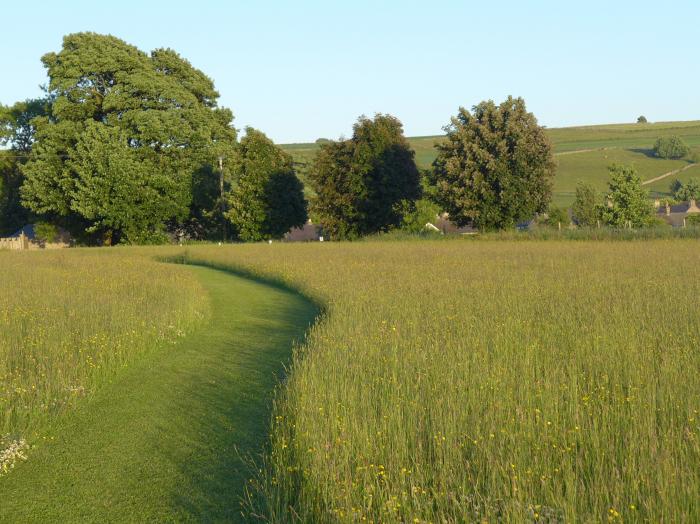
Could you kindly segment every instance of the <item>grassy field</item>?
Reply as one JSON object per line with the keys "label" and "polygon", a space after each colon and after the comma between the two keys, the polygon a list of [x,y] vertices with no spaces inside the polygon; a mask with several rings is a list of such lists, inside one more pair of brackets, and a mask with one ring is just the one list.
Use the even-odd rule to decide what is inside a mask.
{"label": "grassy field", "polygon": [[125,249],[101,256],[95,251],[77,250],[58,252],[0,252],[0,262],[4,283],[0,301],[0,438],[11,441],[25,440],[29,445],[36,445],[43,437],[40,431],[51,418],[72,407],[77,399],[90,395],[141,354],[161,345],[174,342],[208,315],[208,305],[197,280],[182,268],[170,268],[151,260],[133,256]]}
{"label": "grassy field", "polygon": [[276,406],[268,474],[260,483],[262,510],[274,521],[349,522],[568,521],[592,522],[609,521],[692,522],[700,520],[700,392],[696,378],[700,365],[700,318],[696,312],[700,287],[700,255],[695,241],[609,242],[473,242],[461,241],[216,247],[191,249],[190,258],[276,278],[324,301],[327,307],[324,319],[312,329],[308,343],[297,352],[291,374]]}
{"label": "grassy field", "polygon": [[[520,242],[459,240],[211,246],[0,254],[3,273],[18,275],[31,266],[33,275],[0,299],[3,335],[0,356],[4,434],[30,442],[29,458],[0,479],[1,520],[140,520],[235,519],[243,483],[241,451],[257,450],[269,427],[270,445],[259,474],[250,479],[246,512],[250,519],[301,522],[623,521],[694,522],[700,518],[700,389],[697,385],[700,338],[700,256],[696,240],[660,240],[643,242],[539,241]],[[310,302],[279,287],[291,286],[323,306],[323,314],[297,349],[269,419],[269,394],[281,365],[290,356],[290,340],[299,337],[316,312]],[[160,264],[152,259],[186,254],[186,259],[274,282],[277,288],[246,282],[215,271]]]}
{"label": "grassy field", "polygon": [[[28,460],[0,479],[1,522],[234,522],[241,519],[241,503],[250,469],[249,460],[261,451],[267,441],[272,393],[283,366],[291,356],[291,341],[303,335],[317,309],[301,296],[210,269],[159,265],[150,277],[194,281],[201,287],[195,300],[184,298],[185,304],[205,300],[212,311],[209,319],[177,342],[144,353],[97,390],[43,428],[48,439],[29,450]],[[111,257],[104,251],[92,259],[109,265]],[[159,302],[139,303],[142,315]],[[73,264],[86,265],[90,260],[77,254]],[[56,365],[48,371],[54,375],[66,367]],[[120,258],[112,263],[127,264],[130,259]],[[113,350],[108,340],[103,352]],[[51,312],[60,319],[62,312]]]}
{"label": "grassy field", "polygon": [[[554,203],[561,206],[569,206],[573,200],[573,191],[579,179],[589,181],[600,189],[605,189],[608,178],[607,167],[614,161],[635,165],[644,181],[685,165],[686,161],[670,161],[654,158],[650,152],[658,136],[675,135],[681,136],[693,149],[700,150],[700,121],[665,122],[645,124],[618,124],[547,129],[547,132],[553,144],[558,164],[554,187]],[[429,168],[436,155],[434,147],[443,137],[437,136],[408,138],[416,154],[416,161],[420,168]],[[290,144],[282,146],[293,155],[303,181],[307,179],[308,166],[318,148],[318,144]],[[666,184],[658,183],[653,186],[656,193],[666,193],[673,178]],[[307,195],[312,191],[307,187]]]}

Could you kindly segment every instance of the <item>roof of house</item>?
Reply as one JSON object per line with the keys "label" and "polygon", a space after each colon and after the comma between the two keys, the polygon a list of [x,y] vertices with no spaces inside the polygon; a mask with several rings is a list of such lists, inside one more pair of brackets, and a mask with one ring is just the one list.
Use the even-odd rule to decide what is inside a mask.
{"label": "roof of house", "polygon": [[690,214],[700,213],[700,209],[698,209],[697,206],[693,207],[691,203],[681,203],[669,206],[669,214],[666,213],[666,205],[661,205],[657,210],[657,216],[665,221],[674,227],[683,227],[685,218]]}
{"label": "roof of house", "polygon": [[20,237],[23,232],[25,236],[26,236],[31,240],[35,238],[34,224],[27,224],[10,236],[13,237]]}
{"label": "roof of house", "polygon": [[460,226],[449,220],[448,215],[444,213],[441,215],[436,217],[433,221],[426,224],[426,228],[441,232],[445,234],[469,234],[477,231],[471,226]]}
{"label": "roof of house", "polygon": [[321,226],[314,224],[310,221],[309,221],[300,228],[293,228],[284,236],[284,240],[289,242],[312,241],[318,241],[323,234]]}

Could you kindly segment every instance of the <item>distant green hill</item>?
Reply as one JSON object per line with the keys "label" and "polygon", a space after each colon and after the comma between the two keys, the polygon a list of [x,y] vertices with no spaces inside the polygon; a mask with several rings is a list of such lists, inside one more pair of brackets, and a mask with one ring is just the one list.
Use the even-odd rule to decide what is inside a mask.
{"label": "distant green hill", "polygon": [[[558,165],[554,188],[554,203],[565,206],[572,202],[577,180],[587,180],[601,190],[605,188],[608,177],[607,166],[615,162],[634,165],[643,180],[650,180],[666,173],[689,166],[686,160],[664,160],[653,157],[651,150],[658,136],[679,135],[694,149],[700,151],[700,121],[684,121],[641,124],[615,124],[547,129],[553,144]],[[416,152],[416,161],[421,168],[428,168],[436,156],[434,146],[443,136],[409,137],[409,142]],[[300,177],[305,181],[309,163],[320,145],[313,143],[289,144],[281,146],[292,154],[298,164]],[[700,165],[689,168],[677,175],[673,175],[647,185],[654,196],[662,196],[669,193],[669,185],[677,178],[683,180],[693,176],[700,176]]]}

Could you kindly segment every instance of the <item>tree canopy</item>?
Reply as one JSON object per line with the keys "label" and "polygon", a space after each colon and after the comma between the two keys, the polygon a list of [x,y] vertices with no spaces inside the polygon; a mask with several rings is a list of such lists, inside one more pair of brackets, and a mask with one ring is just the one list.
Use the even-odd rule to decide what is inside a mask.
{"label": "tree canopy", "polygon": [[292,228],[302,226],[307,220],[306,202],[303,193],[303,186],[295,174],[292,157],[277,146],[261,131],[247,127],[245,137],[241,139],[236,158],[232,188],[228,196],[229,209],[226,215],[235,228],[239,239],[250,241],[279,238]]}
{"label": "tree canopy", "polygon": [[89,33],[77,33],[65,37],[60,53],[48,53],[42,59],[50,80],[47,90],[52,103],[50,115],[31,120],[37,131],[30,158],[23,168],[25,179],[22,189],[23,203],[35,213],[67,219],[73,216],[106,241],[142,242],[162,234],[168,222],[182,221],[187,217],[192,199],[193,173],[214,162],[218,155],[233,149],[236,137],[230,110],[217,106],[218,95],[211,80],[171,49],[158,49],[149,55],[115,37]]}
{"label": "tree canopy", "polygon": [[680,180],[676,180],[672,186],[673,195],[676,200],[685,201],[693,199],[700,202],[700,178],[694,177],[689,179],[685,182],[681,182]]}
{"label": "tree canopy", "polygon": [[644,227],[649,225],[653,222],[654,210],[647,191],[643,188],[640,178],[634,168],[622,165],[613,165],[608,168],[611,176],[608,184],[609,188],[606,204],[602,206],[601,217],[606,224],[616,227],[624,227],[628,225],[635,227]]}
{"label": "tree canopy", "polygon": [[29,218],[29,212],[21,205],[20,188],[23,182],[21,167],[28,159],[34,142],[35,133],[34,118],[49,115],[51,102],[49,98],[41,98],[22,101],[8,107],[0,106],[0,145],[8,147],[4,150],[0,150],[0,235],[9,234],[14,232],[25,224]]}
{"label": "tree canopy", "polygon": [[377,114],[374,118],[360,117],[354,126],[352,139],[342,141],[331,141],[321,144],[309,176],[311,184],[317,195],[312,204],[312,210],[332,238],[352,238],[387,230],[400,225],[405,214],[413,209],[415,200],[421,196],[420,174],[414,160],[415,155],[404,135],[402,123],[392,115]]}
{"label": "tree canopy", "polygon": [[461,226],[472,224],[481,229],[500,229],[512,226],[547,210],[551,196],[551,189],[555,166],[550,141],[532,113],[527,112],[524,99],[510,97],[498,106],[492,101],[481,102],[470,111],[462,107],[446,128],[447,140],[436,145],[438,152],[431,175],[436,202],[449,213],[450,219]]}

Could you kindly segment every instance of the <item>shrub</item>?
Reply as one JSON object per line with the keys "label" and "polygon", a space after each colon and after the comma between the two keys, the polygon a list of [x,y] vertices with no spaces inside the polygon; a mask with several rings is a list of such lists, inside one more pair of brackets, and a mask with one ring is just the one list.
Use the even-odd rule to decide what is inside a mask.
{"label": "shrub", "polygon": [[55,225],[48,223],[43,222],[39,222],[34,225],[34,234],[36,239],[42,242],[50,243],[56,241],[58,237],[58,229]]}
{"label": "shrub", "polygon": [[597,206],[597,193],[594,187],[589,183],[581,181],[577,184],[576,191],[575,201],[572,207],[572,211],[576,224],[583,227],[591,227],[595,225],[599,217],[599,212]]}
{"label": "shrub", "polygon": [[665,159],[679,159],[689,154],[690,150],[687,144],[679,137],[675,135],[663,137],[658,138],[654,146],[654,153],[657,157]]}
{"label": "shrub", "polygon": [[693,215],[688,215],[686,218],[686,225],[691,226],[700,226],[700,214],[691,214]]}
{"label": "shrub", "polygon": [[558,228],[560,226],[565,227],[570,224],[570,220],[566,209],[561,208],[556,206],[550,206],[545,219],[540,222],[541,223],[554,228]]}

